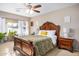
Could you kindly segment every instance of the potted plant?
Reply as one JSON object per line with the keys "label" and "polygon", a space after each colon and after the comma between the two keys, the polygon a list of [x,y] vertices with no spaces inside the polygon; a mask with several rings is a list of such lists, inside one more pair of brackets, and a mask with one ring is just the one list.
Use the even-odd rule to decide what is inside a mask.
{"label": "potted plant", "polygon": [[3,42],[4,41],[5,33],[1,33],[0,31],[0,42]]}
{"label": "potted plant", "polygon": [[12,41],[13,40],[13,36],[16,35],[16,31],[9,31],[8,36],[8,41]]}

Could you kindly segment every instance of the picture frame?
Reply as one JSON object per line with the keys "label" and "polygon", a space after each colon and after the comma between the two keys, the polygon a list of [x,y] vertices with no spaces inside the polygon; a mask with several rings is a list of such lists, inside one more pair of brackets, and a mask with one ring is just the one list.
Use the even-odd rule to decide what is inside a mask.
{"label": "picture frame", "polygon": [[67,23],[71,23],[71,17],[69,16],[65,16],[64,18],[64,22]]}
{"label": "picture frame", "polygon": [[33,26],[33,21],[31,21],[31,26]]}

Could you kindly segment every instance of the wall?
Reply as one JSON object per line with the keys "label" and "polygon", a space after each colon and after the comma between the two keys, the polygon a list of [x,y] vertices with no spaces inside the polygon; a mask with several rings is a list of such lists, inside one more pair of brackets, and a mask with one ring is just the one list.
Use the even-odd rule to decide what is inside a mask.
{"label": "wall", "polygon": [[[49,21],[61,26],[61,31],[60,35],[62,36],[62,29],[65,25],[65,27],[74,29],[75,33],[75,38],[78,42],[79,40],[79,25],[78,27],[79,23],[79,3],[78,5],[67,7],[59,10],[53,11],[43,15],[35,17],[34,17],[30,20],[34,22],[34,26],[31,27],[31,33],[36,31],[37,27],[38,29],[40,25],[41,26],[44,22]],[[64,17],[66,16],[70,16],[71,18],[71,22],[67,24],[64,23]],[[79,48],[78,45],[77,48]]]}
{"label": "wall", "polygon": [[17,23],[18,21],[14,19],[10,18],[6,18],[6,22]]}

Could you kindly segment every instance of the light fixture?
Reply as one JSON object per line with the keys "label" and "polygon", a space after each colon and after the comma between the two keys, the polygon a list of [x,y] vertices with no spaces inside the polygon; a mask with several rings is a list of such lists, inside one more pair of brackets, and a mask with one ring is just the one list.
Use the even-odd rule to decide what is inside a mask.
{"label": "light fixture", "polygon": [[32,15],[34,12],[32,10],[28,9],[26,11],[27,14]]}

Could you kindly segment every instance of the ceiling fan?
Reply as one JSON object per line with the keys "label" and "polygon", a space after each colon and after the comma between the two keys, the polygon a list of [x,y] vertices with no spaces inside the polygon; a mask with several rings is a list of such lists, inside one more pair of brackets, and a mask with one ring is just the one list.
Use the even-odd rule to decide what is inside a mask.
{"label": "ceiling fan", "polygon": [[36,9],[42,7],[40,4],[36,5],[33,6],[31,3],[26,4],[25,2],[24,5],[24,6],[31,11],[31,10],[37,13],[41,13],[40,12],[39,10]]}

